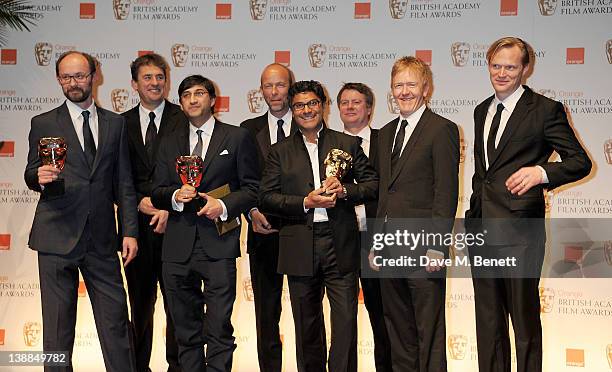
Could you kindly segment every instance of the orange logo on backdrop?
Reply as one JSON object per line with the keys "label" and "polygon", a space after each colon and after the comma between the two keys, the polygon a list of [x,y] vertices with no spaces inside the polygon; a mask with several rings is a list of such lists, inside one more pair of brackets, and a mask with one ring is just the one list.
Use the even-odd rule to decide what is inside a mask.
{"label": "orange logo on backdrop", "polygon": [[31,347],[37,346],[40,340],[41,336],[41,324],[38,322],[25,322],[23,328],[23,332],[24,342],[26,346]]}
{"label": "orange logo on backdrop", "polygon": [[230,97],[228,96],[217,96],[215,100],[215,112],[229,112],[230,110]]}
{"label": "orange logo on backdrop", "polygon": [[16,65],[17,63],[17,49],[2,49],[0,52],[0,64],[5,65]]}
{"label": "orange logo on backdrop", "polygon": [[0,234],[0,250],[10,250],[11,235],[9,234]]}
{"label": "orange logo on backdrop", "polygon": [[467,347],[467,343],[468,341],[466,336],[461,334],[448,335],[448,348],[450,355],[451,359],[456,360],[464,360],[466,355]]}
{"label": "orange logo on backdrop", "polygon": [[95,19],[95,3],[80,3],[80,19]]}
{"label": "orange logo on backdrop", "polygon": [[275,51],[274,62],[277,63],[284,65],[288,67],[290,66],[290,51]]}
{"label": "orange logo on backdrop", "polygon": [[585,52],[584,48],[580,47],[582,48],[567,48],[566,55],[566,64],[584,64],[584,58]]}
{"label": "orange logo on backdrop", "polygon": [[5,343],[5,329],[0,329],[0,345],[4,345]]}
{"label": "orange logo on backdrop", "polygon": [[371,3],[367,2],[363,2],[365,3],[355,3],[354,6],[354,18],[357,19],[370,19],[371,17]]}
{"label": "orange logo on backdrop", "polygon": [[53,46],[51,43],[45,42],[37,42],[34,47],[34,53],[36,61],[39,66],[48,66],[52,58]]}
{"label": "orange logo on backdrop", "polygon": [[127,109],[128,103],[129,94],[128,90],[119,88],[120,89],[113,89],[111,92],[111,101],[114,112],[123,112]]}
{"label": "orange logo on backdrop", "polygon": [[78,292],[78,297],[85,297],[87,293],[86,287],[84,281],[79,281]]}
{"label": "orange logo on backdrop", "polygon": [[15,143],[14,141],[0,141],[0,157],[14,157]]}
{"label": "orange logo on backdrop", "polygon": [[419,59],[423,62],[429,66],[431,66],[432,62],[432,50],[416,50],[415,53],[415,57]]}
{"label": "orange logo on backdrop", "polygon": [[517,16],[518,14],[518,0],[501,0],[500,3],[500,16]]}
{"label": "orange logo on backdrop", "polygon": [[566,366],[579,367],[585,367],[584,350],[582,349],[566,349]]}
{"label": "orange logo on backdrop", "polygon": [[140,57],[144,55],[152,54],[155,52],[152,50],[139,50],[137,54],[138,57]]}
{"label": "orange logo on backdrop", "polygon": [[231,19],[231,16],[232,4],[218,4],[220,3],[216,4],[216,19],[223,20]]}

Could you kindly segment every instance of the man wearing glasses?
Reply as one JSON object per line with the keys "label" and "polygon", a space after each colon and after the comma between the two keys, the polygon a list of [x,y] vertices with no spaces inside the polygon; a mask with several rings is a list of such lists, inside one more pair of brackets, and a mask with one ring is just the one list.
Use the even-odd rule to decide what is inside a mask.
{"label": "man wearing glasses", "polygon": [[[116,248],[117,237],[114,204],[118,204],[123,220],[122,255],[126,266],[135,258],[137,250],[138,223],[135,194],[130,167],[126,127],[123,118],[94,104],[92,93],[93,82],[96,77],[96,62],[90,55],[72,50],[60,56],[56,63],[56,76],[67,99],[60,107],[34,117],[31,122],[28,159],[24,177],[29,188],[41,193],[28,242],[31,249],[38,251],[38,259],[43,319],[43,343],[45,352],[68,352],[68,366],[60,370],[72,370],[70,359],[74,345],[79,271],[83,276],[91,301],[105,364],[106,371],[136,371],[128,333],[128,318],[126,298]],[[42,137],[63,137],[67,146],[67,154],[63,170],[42,163],[36,147]]]}
{"label": "man wearing glasses", "polygon": [[[362,149],[357,138],[326,128],[322,117],[327,99],[322,86],[317,81],[301,81],[290,86],[289,96],[294,120],[300,129],[289,138],[272,146],[262,177],[260,192],[260,208],[266,212],[280,217],[278,271],[287,275],[295,327],[298,370],[302,372],[326,372],[327,344],[325,338],[322,306],[323,292],[327,292],[331,307],[332,338],[328,367],[330,371],[356,371],[358,274],[360,265],[359,234],[354,206],[376,198],[378,186],[378,178]],[[342,178],[332,177],[326,178],[324,160],[331,149],[341,150],[352,156],[352,166]]]}
{"label": "man wearing glasses", "polygon": [[[235,347],[231,317],[236,294],[236,259],[240,254],[240,228],[235,228],[221,235],[217,228],[218,221],[240,221],[240,216],[256,206],[259,172],[255,145],[248,130],[220,122],[213,115],[216,96],[215,87],[210,80],[200,75],[191,75],[182,81],[178,89],[181,106],[189,121],[177,124],[172,135],[163,136],[160,143],[155,172],[151,199],[155,208],[170,211],[162,247],[163,275],[170,312],[175,323],[175,334],[179,349],[179,362],[183,371],[231,371],[233,351]],[[175,159],[183,155],[200,156],[203,160],[201,184],[196,188],[182,182],[176,170]],[[222,187],[229,187],[230,193],[218,198],[208,195],[211,191]],[[192,202],[198,194],[201,200]],[[206,357],[203,351],[206,343]],[[200,207],[203,198],[205,205]]]}

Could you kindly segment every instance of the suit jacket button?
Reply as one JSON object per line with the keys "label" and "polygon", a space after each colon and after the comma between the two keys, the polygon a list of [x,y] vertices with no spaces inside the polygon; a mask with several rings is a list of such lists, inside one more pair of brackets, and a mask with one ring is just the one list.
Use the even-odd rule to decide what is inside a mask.
{"label": "suit jacket button", "polygon": [[485,180],[486,185],[487,184],[491,184],[491,181],[489,180]]}
{"label": "suit jacket button", "polygon": [[395,193],[396,190],[394,189],[390,189],[388,193],[391,194]]}

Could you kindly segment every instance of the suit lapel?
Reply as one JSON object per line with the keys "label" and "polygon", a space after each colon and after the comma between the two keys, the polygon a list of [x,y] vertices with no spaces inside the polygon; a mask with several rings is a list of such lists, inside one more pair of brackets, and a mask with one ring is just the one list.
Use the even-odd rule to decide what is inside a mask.
{"label": "suit lapel", "polygon": [[303,170],[305,175],[306,180],[311,191],[315,187],[313,174],[312,167],[309,154],[304,141],[302,134],[298,131],[291,136],[294,143],[293,147],[296,151],[300,151],[303,153],[303,157],[298,156],[294,157],[295,161],[301,162],[300,158],[303,158],[305,162],[297,165],[304,165],[305,169]]}
{"label": "suit lapel", "polygon": [[379,155],[379,166],[380,178],[385,180],[389,180],[388,186],[390,185],[391,169],[391,156],[393,144],[394,137],[399,121],[399,117],[386,125],[379,135],[380,146],[379,147],[381,150],[378,155]]}
{"label": "suit lapel", "polygon": [[504,148],[508,143],[516,129],[525,121],[523,120],[529,111],[533,96],[532,91],[527,87],[516,105],[506,125],[499,142],[496,150],[492,159],[489,159],[489,169],[492,168],[502,152]]}
{"label": "suit lapel", "polygon": [[269,127],[267,124],[267,120],[266,118],[265,123],[266,125],[262,127],[262,129],[258,131],[256,138],[260,149],[263,156],[264,160],[266,159],[270,149],[271,145],[270,135],[269,131]]}
{"label": "suit lapel", "polygon": [[177,137],[176,135],[177,146],[179,150],[179,156],[187,155],[191,155],[191,150],[189,141],[190,125],[188,121],[185,121],[182,126],[177,127]]}
{"label": "suit lapel", "polygon": [[411,152],[418,141],[418,139],[423,129],[426,125],[431,115],[431,111],[427,108],[426,108],[416,126],[412,132],[408,141],[401,153],[401,155],[396,166],[391,175],[390,181],[389,185],[392,185],[399,175],[400,172],[404,165],[408,161]]}
{"label": "suit lapel", "polygon": [[326,179],[326,177],[324,161],[331,149],[335,147],[335,143],[332,137],[326,128],[324,123],[323,129],[319,132],[318,147],[319,169],[320,180],[322,181]]}
{"label": "suit lapel", "polygon": [[204,173],[205,174],[215,156],[219,154],[219,150],[227,134],[225,130],[219,123],[215,118],[213,130],[203,163]]}
{"label": "suit lapel", "polygon": [[67,144],[69,157],[73,154],[75,157],[80,159],[83,169],[88,169],[89,167],[82,147],[79,140],[67,107],[65,103],[57,109],[57,123]]}
{"label": "suit lapel", "polygon": [[494,99],[494,95],[485,100],[480,107],[475,113],[475,143],[480,149],[478,159],[482,165],[482,169],[486,169],[485,162],[485,155],[486,149],[484,145],[484,128],[486,117],[487,112],[492,100]]}
{"label": "suit lapel", "polygon": [[139,109],[140,105],[138,105],[127,113],[126,114],[126,122],[128,134],[132,140],[135,145],[135,149],[138,155],[142,160],[145,164],[149,164],[149,160],[145,150],[144,142],[143,142],[140,124],[140,113]]}
{"label": "suit lapel", "polygon": [[92,169],[92,175],[97,167],[100,161],[105,145],[106,145],[110,127],[109,119],[104,111],[100,108],[96,106],[96,110],[98,118],[98,143],[96,151],[96,155]]}
{"label": "suit lapel", "polygon": [[[177,107],[166,100],[164,109],[162,113],[162,117],[160,123],[160,127],[155,141],[154,142],[153,154],[157,154],[160,142],[162,137],[169,133],[173,131],[180,122],[181,113]],[[144,144],[142,145],[143,152],[146,156],[146,152],[144,152]]]}

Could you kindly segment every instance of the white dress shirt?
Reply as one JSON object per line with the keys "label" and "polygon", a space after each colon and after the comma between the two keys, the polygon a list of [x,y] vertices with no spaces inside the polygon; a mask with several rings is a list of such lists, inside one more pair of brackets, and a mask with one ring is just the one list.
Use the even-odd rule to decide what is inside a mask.
{"label": "white dress shirt", "polygon": [[[317,132],[317,139],[316,143],[308,142],[305,136],[303,136],[303,140],[305,144],[310,160],[312,171],[314,183],[314,188],[318,190],[321,186],[321,182],[319,170],[318,142],[319,134],[323,127]],[[313,222],[324,222],[328,221],[328,216],[325,208],[315,208]],[[304,212],[307,213],[309,209],[304,208]]]}
{"label": "white dress shirt", "polygon": [[400,114],[394,137],[393,144],[395,144],[395,139],[401,127],[401,120],[407,120],[408,124],[405,130],[405,134],[400,155],[400,157],[402,153],[422,115],[424,113],[426,106],[424,103],[421,107],[407,117],[404,117]]}
{"label": "white dress shirt", "polygon": [[[362,130],[355,135],[349,132],[345,128],[344,133],[353,136],[357,136],[361,138],[361,147],[364,151],[365,155],[369,157],[370,142],[371,134],[371,129],[369,126],[365,126]],[[367,231],[367,220],[365,207],[364,203],[359,205],[355,206],[355,210],[359,229],[359,231]]]}
{"label": "white dress shirt", "polygon": [[150,120],[149,115],[150,112],[154,112],[155,116],[154,122],[156,127],[156,132],[159,133],[163,111],[165,107],[165,101],[164,99],[160,105],[159,105],[152,111],[146,108],[141,104],[139,106],[139,112],[140,126],[143,142],[144,144],[146,140],[146,134]]}
{"label": "white dress shirt", "polygon": [[[269,132],[271,143],[273,146],[277,141],[277,130],[278,126],[277,122],[280,119],[272,115],[269,110],[267,116],[268,120]],[[290,129],[292,118],[292,114],[291,110],[287,110],[289,111],[281,118],[283,121],[282,127],[284,134],[285,132],[285,137],[289,137],[290,133]]]}
{"label": "white dress shirt", "polygon": [[[83,122],[83,118],[82,113],[85,110],[81,108],[74,103],[69,100],[66,100],[66,104],[75,130],[81,146],[84,152]],[[90,112],[89,121],[90,130],[91,130],[96,149],[98,148],[98,121],[97,110],[94,102],[86,109],[86,110]]]}

